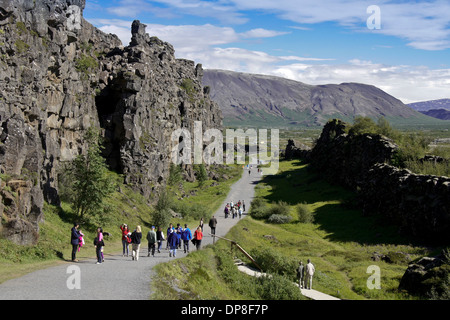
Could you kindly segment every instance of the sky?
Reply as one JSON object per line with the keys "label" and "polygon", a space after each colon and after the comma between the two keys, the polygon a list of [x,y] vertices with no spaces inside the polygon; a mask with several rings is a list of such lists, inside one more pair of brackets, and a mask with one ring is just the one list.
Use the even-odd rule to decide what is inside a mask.
{"label": "sky", "polygon": [[204,69],[221,69],[234,71],[278,76],[314,85],[349,82],[357,82],[377,86],[405,103],[450,98],[450,0],[408,1],[402,0],[212,0],[87,0],[83,15],[85,19],[104,32],[118,35],[124,45],[128,45],[131,38],[131,24],[134,19],[147,25],[146,32],[174,45],[176,58],[190,59],[202,64]]}

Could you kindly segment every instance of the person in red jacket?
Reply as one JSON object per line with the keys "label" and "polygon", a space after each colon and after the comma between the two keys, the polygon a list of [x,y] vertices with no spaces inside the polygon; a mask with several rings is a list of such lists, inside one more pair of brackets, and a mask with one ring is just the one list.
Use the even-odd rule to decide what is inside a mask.
{"label": "person in red jacket", "polygon": [[122,236],[123,252],[123,256],[125,256],[125,251],[126,249],[126,254],[128,258],[129,252],[129,245],[131,241],[131,239],[129,235],[131,233],[127,225],[125,224],[123,224],[120,228],[122,232]]}
{"label": "person in red jacket", "polygon": [[194,233],[193,239],[195,240],[195,244],[198,251],[199,250],[201,245],[201,241],[203,237],[203,234],[200,226],[199,226]]}

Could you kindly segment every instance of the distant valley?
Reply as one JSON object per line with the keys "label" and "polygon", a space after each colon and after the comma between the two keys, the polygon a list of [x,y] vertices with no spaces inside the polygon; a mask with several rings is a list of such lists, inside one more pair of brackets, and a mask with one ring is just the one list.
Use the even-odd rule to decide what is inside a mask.
{"label": "distant valley", "polygon": [[444,123],[425,115],[409,107],[399,100],[374,86],[356,83],[351,83],[320,85],[311,85],[300,82],[272,76],[242,73],[220,70],[204,70],[203,84],[210,87],[211,98],[220,105],[224,118],[224,124],[230,126],[248,126],[265,127],[270,126],[287,127],[315,127],[324,125],[330,118],[339,118],[345,121],[352,121],[355,116],[367,116],[373,118],[386,117],[391,123],[399,125],[434,125]]}

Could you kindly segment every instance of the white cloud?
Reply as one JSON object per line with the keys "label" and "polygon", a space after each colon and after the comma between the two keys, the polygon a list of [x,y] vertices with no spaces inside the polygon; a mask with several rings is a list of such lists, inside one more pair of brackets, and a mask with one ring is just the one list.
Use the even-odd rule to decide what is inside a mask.
{"label": "white cloud", "polygon": [[450,69],[443,69],[433,70],[423,66],[418,67],[405,65],[399,66],[392,66],[373,63],[369,61],[360,61],[355,59],[346,64],[335,65],[323,64],[318,65],[298,64],[293,64],[272,68],[271,74],[310,84],[323,84],[332,83],[337,84],[345,82],[355,82],[373,85],[387,92],[405,103],[444,98],[448,97],[450,81]]}
{"label": "white cloud", "polygon": [[303,25],[308,25],[325,22],[334,22],[360,32],[369,32],[366,26],[366,22],[370,15],[366,11],[369,6],[376,4],[381,8],[381,29],[375,32],[387,35],[405,39],[411,47],[424,50],[441,50],[450,48],[450,3],[444,0],[416,1],[394,3],[390,0],[323,0],[319,1],[315,0],[239,0],[217,1],[189,0],[157,0],[159,2],[193,15],[216,18],[222,21],[232,22],[234,18],[236,23],[242,23],[246,22],[245,14],[253,10],[275,14],[282,19],[302,24],[302,27],[293,27],[302,30],[309,29]]}

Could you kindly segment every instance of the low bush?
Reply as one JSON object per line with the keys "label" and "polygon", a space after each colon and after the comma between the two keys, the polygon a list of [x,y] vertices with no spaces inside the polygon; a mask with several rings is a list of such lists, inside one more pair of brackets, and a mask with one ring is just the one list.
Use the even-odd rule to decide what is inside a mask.
{"label": "low bush", "polygon": [[297,213],[299,222],[304,223],[313,223],[314,221],[314,214],[309,207],[305,204],[299,204],[297,207]]}
{"label": "low bush", "polygon": [[272,214],[268,219],[269,224],[270,223],[277,224],[284,224],[288,223],[292,221],[292,217],[290,216],[276,214]]}
{"label": "low bush", "polygon": [[264,219],[268,218],[271,214],[267,205],[261,198],[255,198],[251,203],[251,205],[250,216],[255,219]]}
{"label": "low bush", "polygon": [[286,202],[280,201],[277,202],[277,203],[271,206],[269,210],[270,214],[270,215],[289,216],[289,212],[290,210],[289,206]]}

